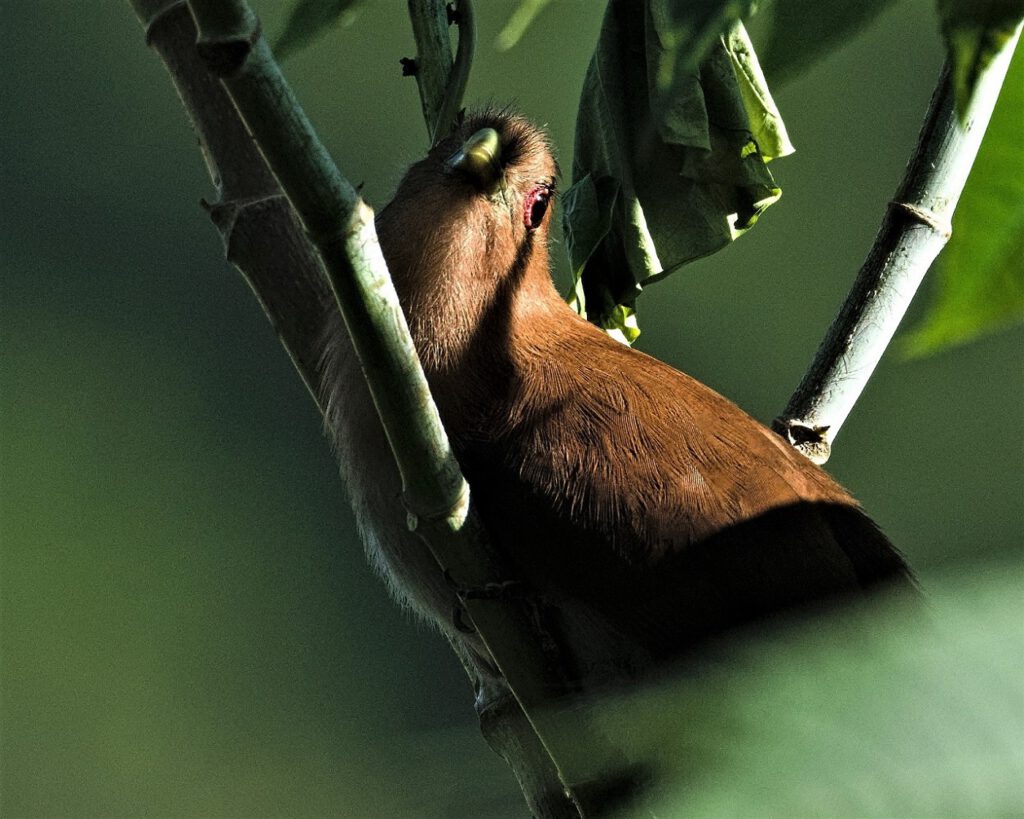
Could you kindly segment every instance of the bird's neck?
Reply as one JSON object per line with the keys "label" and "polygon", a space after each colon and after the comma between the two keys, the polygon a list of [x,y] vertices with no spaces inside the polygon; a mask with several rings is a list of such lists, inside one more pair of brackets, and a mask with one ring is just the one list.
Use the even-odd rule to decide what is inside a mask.
{"label": "bird's neck", "polygon": [[469,376],[483,358],[493,364],[509,358],[515,336],[522,327],[564,305],[550,278],[546,242],[539,237],[528,245],[499,252],[481,253],[475,245],[439,242],[432,236],[417,242],[406,236],[391,237],[389,224],[379,227],[382,246],[418,353],[428,376],[446,374]]}
{"label": "bird's neck", "polygon": [[491,417],[494,406],[507,405],[532,360],[544,356],[552,329],[571,312],[551,282],[546,247],[538,243],[509,272],[484,269],[487,259],[465,257],[450,250],[444,259],[423,255],[413,258],[391,253],[388,260],[415,345],[446,425],[452,433],[461,428],[470,430],[498,421]]}

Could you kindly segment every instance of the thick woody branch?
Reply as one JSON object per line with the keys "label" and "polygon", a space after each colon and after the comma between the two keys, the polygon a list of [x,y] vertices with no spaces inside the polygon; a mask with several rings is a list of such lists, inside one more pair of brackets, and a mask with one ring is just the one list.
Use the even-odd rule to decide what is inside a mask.
{"label": "thick woody branch", "polygon": [[832,442],[859,397],[896,330],[926,272],[951,235],[951,220],[989,121],[1020,33],[1020,26],[982,76],[962,120],[957,116],[948,66],[944,67],[934,94],[916,148],[903,179],[885,215],[877,237],[838,316],[831,325],[809,369],[774,428],[815,463],[824,463],[830,455]]}

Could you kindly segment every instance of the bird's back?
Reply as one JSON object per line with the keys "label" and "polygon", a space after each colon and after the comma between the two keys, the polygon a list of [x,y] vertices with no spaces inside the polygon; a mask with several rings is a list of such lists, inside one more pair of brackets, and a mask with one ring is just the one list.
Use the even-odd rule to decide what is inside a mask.
{"label": "bird's back", "polygon": [[529,343],[512,344],[517,353],[497,384],[479,394],[495,396],[494,406],[476,414],[473,423],[448,418],[456,449],[491,533],[532,584],[548,592],[584,600],[657,655],[671,655],[731,627],[803,604],[862,591],[887,580],[909,584],[905,561],[841,485],[721,395],[665,364],[616,342],[566,309],[546,333],[532,320]]}

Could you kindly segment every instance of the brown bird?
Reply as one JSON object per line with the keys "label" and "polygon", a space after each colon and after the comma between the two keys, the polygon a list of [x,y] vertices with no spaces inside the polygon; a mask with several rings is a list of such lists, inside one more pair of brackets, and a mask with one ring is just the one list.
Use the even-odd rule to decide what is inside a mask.
{"label": "brown bird", "polygon": [[[741,624],[814,601],[862,593],[888,580],[910,589],[912,582],[902,557],[843,488],[777,436],[713,390],[648,355],[624,346],[575,314],[555,289],[549,272],[548,239],[558,170],[544,133],[521,117],[504,112],[488,112],[468,118],[458,130],[410,168],[377,221],[378,234],[435,400],[488,532],[516,576],[546,602],[553,628],[577,648],[580,677],[612,678],[620,668],[672,660],[709,637]],[[330,426],[347,461],[346,471],[369,552],[402,599],[436,622],[464,655],[485,669],[474,638],[453,628],[454,595],[420,542],[405,531],[398,499],[400,484],[352,359],[343,326],[327,328],[325,374]]]}

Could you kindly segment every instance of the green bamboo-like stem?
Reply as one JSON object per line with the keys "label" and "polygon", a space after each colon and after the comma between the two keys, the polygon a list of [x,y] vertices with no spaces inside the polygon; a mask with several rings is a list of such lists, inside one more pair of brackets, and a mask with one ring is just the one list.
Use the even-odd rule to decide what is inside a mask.
{"label": "green bamboo-like stem", "polygon": [[948,65],[944,66],[908,169],[886,213],[874,243],[837,318],[832,323],[812,363],[774,428],[809,458],[819,464],[828,460],[834,439],[858,399],[890,341],[928,269],[951,235],[951,220],[989,122],[1021,30],[1020,25],[982,75],[961,119],[957,113]]}
{"label": "green bamboo-like stem", "polygon": [[197,48],[209,67],[221,79],[313,243],[326,263],[329,280],[339,297],[339,305],[370,383],[370,388],[403,477],[407,504],[415,514],[431,518],[451,514],[460,522],[466,512],[468,490],[443,431],[415,353],[375,235],[372,212],[340,172],[318,138],[279,71],[249,5],[236,2],[196,2],[190,3],[200,34]]}
{"label": "green bamboo-like stem", "polygon": [[[469,492],[442,427],[416,354],[375,234],[372,212],[342,176],[318,139],[274,61],[255,16],[242,0],[189,0],[199,31],[198,50],[211,70],[219,76],[322,258],[401,473],[411,523],[460,590],[481,590],[508,579],[469,503]],[[606,767],[617,762],[602,742],[588,735],[588,727],[550,708],[565,691],[563,674],[556,657],[549,656],[535,632],[529,602],[510,595],[466,594],[465,606],[478,632],[559,770],[565,783],[598,781]]]}
{"label": "green bamboo-like stem", "polygon": [[197,133],[206,165],[217,192],[217,200],[206,206],[221,234],[227,256],[247,281],[311,395],[318,402],[319,335],[331,303],[318,261],[281,190],[219,81],[207,71],[195,48],[195,27],[185,0],[129,0],[145,30],[147,43],[160,55]]}
{"label": "green bamboo-like stem", "polygon": [[[159,53],[195,130],[219,199],[207,207],[222,236],[228,258],[249,284],[315,400],[320,396],[318,367],[323,327],[336,326],[334,301],[321,272],[320,263],[303,230],[221,83],[208,72],[196,49],[196,28],[185,0],[129,0],[146,33],[147,44]],[[514,697],[490,703],[481,715],[481,726],[491,746],[509,762],[535,815],[545,817],[578,817],[576,806],[563,794],[563,785],[548,753]],[[352,383],[346,400],[363,402],[371,400],[364,384]],[[477,671],[467,666],[467,674],[475,681]]]}
{"label": "green bamboo-like stem", "polygon": [[[458,49],[453,65],[450,38],[450,17],[445,0],[408,0],[409,14],[417,47],[416,76],[425,121],[432,145],[445,136],[458,115],[470,72],[476,36],[471,0],[460,0],[455,7],[455,18],[459,27]],[[548,819],[579,816],[579,805],[567,795],[559,772],[542,740],[513,695],[487,704],[480,716],[482,731],[493,750],[505,759],[512,768],[533,814]]]}

